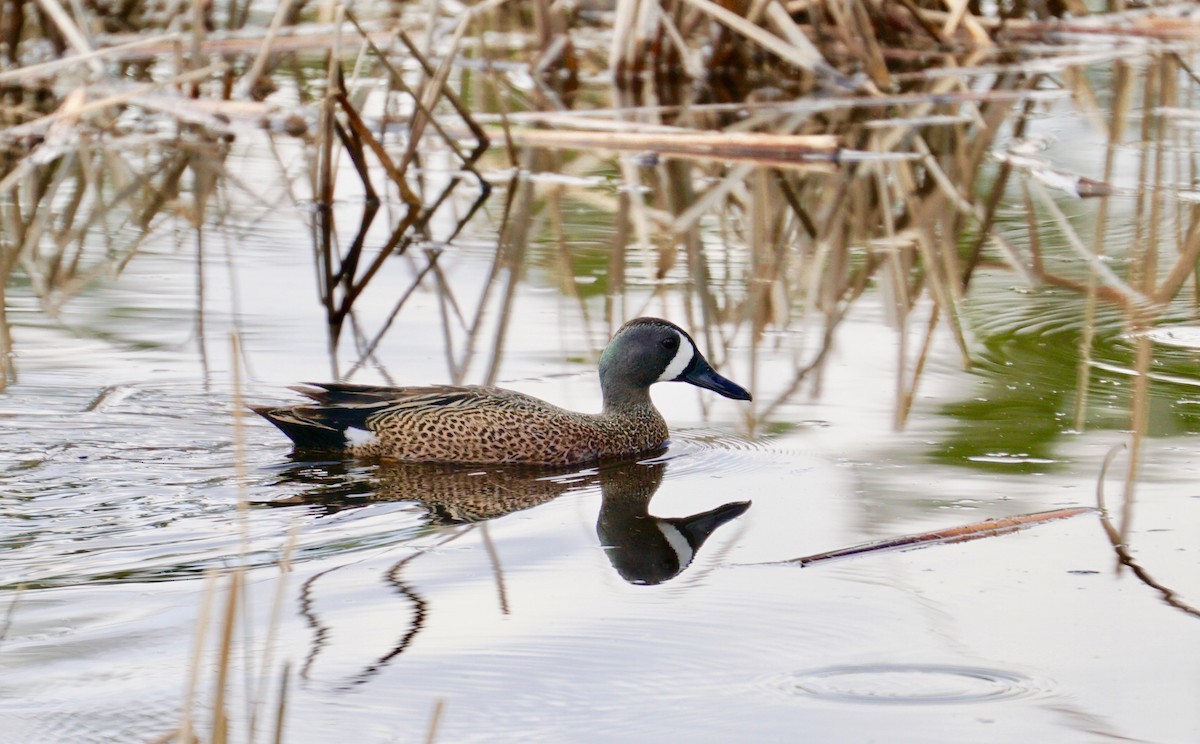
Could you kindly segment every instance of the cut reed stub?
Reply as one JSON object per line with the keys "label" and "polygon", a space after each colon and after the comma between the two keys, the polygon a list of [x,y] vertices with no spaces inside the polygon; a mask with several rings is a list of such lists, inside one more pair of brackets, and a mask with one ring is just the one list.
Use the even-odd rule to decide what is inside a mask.
{"label": "cut reed stub", "polygon": [[1113,193],[1113,189],[1111,185],[1105,182],[1099,181],[1084,177],[1078,177],[1075,186],[1076,193],[1080,198],[1093,197],[1108,196]]}
{"label": "cut reed stub", "polygon": [[1115,192],[1111,184],[1079,175],[1051,169],[1040,159],[1021,154],[1010,149],[1007,153],[995,153],[996,159],[1016,169],[1024,172],[1046,186],[1078,198],[1086,198],[1110,196]]}

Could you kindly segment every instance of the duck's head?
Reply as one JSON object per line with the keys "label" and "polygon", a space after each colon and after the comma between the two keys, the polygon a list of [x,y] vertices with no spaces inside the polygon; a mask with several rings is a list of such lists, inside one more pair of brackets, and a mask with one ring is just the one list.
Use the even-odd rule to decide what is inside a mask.
{"label": "duck's head", "polygon": [[751,400],[751,394],[742,387],[718,374],[702,355],[689,335],[679,327],[665,320],[649,317],[641,317],[628,322],[619,329],[601,355],[599,371],[606,400],[624,398],[630,395],[644,395],[647,388],[656,382],[671,381],[682,381],[716,392],[725,397],[737,400]]}

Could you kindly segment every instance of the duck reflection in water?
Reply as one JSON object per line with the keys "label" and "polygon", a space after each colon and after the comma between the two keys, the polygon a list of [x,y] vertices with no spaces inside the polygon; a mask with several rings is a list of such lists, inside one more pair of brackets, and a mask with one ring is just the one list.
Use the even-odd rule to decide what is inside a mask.
{"label": "duck reflection in water", "polygon": [[623,579],[634,584],[658,584],[673,578],[686,569],[702,545],[717,528],[744,513],[751,506],[749,501],[731,502],[707,511],[684,517],[664,518],[649,514],[649,502],[661,484],[666,463],[659,461],[633,464],[611,469],[601,468],[599,475],[602,501],[596,527],[599,539],[613,567]]}
{"label": "duck reflection in water", "polygon": [[[430,525],[458,525],[479,523],[541,505],[566,494],[601,488],[602,499],[595,530],[612,566],[622,578],[633,584],[658,584],[673,578],[686,569],[709,536],[722,525],[743,514],[751,504],[746,501],[731,502],[703,512],[683,517],[658,517],[649,513],[649,503],[660,486],[668,463],[662,460],[615,460],[582,470],[549,470],[545,468],[506,465],[474,466],[422,463],[387,463],[372,467],[347,467],[346,463],[324,462],[289,470],[286,480],[307,484],[305,492],[288,499],[270,502],[272,506],[303,504],[317,506],[328,513],[379,501],[412,501],[424,507]],[[359,471],[368,477],[353,477]]]}
{"label": "duck reflection in water", "polygon": [[[422,506],[428,524],[447,528],[447,536],[394,562],[382,576],[400,601],[381,604],[376,614],[390,608],[406,617],[389,646],[376,651],[339,685],[344,690],[366,683],[408,650],[433,616],[436,603],[407,575],[413,562],[431,554],[427,551],[452,541],[478,526],[490,554],[493,550],[486,521],[542,505],[558,497],[600,489],[602,498],[595,530],[610,562],[621,577],[632,584],[651,585],[664,582],[684,572],[708,537],[719,527],[748,510],[749,502],[733,502],[688,517],[664,518],[649,514],[649,504],[662,482],[668,463],[662,460],[605,462],[587,469],[555,472],[540,467],[502,466],[460,466],[416,463],[369,466],[339,462],[299,462],[284,475],[285,482],[304,485],[303,493],[286,500],[268,502],[272,506],[303,504],[329,514],[379,501],[413,502]],[[366,647],[359,639],[339,650],[331,645],[339,623],[336,613],[322,611],[324,591],[319,587],[343,565],[311,575],[301,586],[301,613],[313,631],[313,642],[299,671],[302,678],[320,677],[319,658],[343,663],[347,657],[360,657]],[[492,555],[502,613],[509,614],[502,572]]]}

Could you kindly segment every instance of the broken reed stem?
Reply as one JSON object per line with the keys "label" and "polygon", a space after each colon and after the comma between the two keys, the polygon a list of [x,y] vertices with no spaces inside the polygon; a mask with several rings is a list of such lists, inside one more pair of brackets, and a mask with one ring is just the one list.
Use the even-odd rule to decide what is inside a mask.
{"label": "broken reed stem", "polygon": [[948,544],[958,544],[984,538],[1010,534],[1021,530],[1059,520],[1095,513],[1096,509],[1088,507],[1073,507],[1018,515],[1010,517],[997,517],[978,522],[927,532],[886,539],[798,558],[745,565],[790,565],[805,567],[834,560]]}
{"label": "broken reed stem", "polygon": [[1192,606],[1180,599],[1178,592],[1160,583],[1151,577],[1144,567],[1135,561],[1129,547],[1123,526],[1119,531],[1112,523],[1111,514],[1106,504],[1104,492],[1104,483],[1108,470],[1116,456],[1125,448],[1126,444],[1118,444],[1110,448],[1103,460],[1096,488],[1096,499],[1101,525],[1116,555],[1118,572],[1122,567],[1128,567],[1140,581],[1161,593],[1166,603],[1195,617],[1200,617],[1200,609]]}

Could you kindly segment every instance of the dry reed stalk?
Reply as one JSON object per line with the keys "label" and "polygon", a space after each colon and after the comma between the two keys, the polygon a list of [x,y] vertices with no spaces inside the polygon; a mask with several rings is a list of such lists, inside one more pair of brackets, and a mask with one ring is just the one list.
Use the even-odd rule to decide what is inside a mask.
{"label": "dry reed stalk", "polygon": [[[998,85],[986,90],[961,89],[961,81],[947,80],[942,86],[928,91],[909,91],[884,95],[828,97],[811,97],[780,101],[741,101],[734,103],[702,103],[623,106],[575,111],[555,111],[551,113],[532,111],[513,112],[506,116],[512,123],[535,124],[551,116],[556,123],[570,119],[654,114],[665,117],[688,113],[694,115],[766,114],[815,116],[819,114],[832,115],[839,112],[878,113],[882,117],[891,114],[893,109],[923,105],[946,107],[974,103],[1003,107],[1024,102],[1048,104],[1070,98],[1070,91],[1051,89],[1033,89],[1025,85],[1015,85],[1011,90]],[[488,123],[499,120],[499,115],[475,114],[476,121]]]}
{"label": "dry reed stalk", "polygon": [[[1089,269],[1082,330],[1079,346],[1079,361],[1077,367],[1076,397],[1074,415],[1075,429],[1082,432],[1085,428],[1091,375],[1091,360],[1096,331],[1095,327],[1098,295],[1099,276],[1094,269]],[[1107,129],[1107,140],[1103,176],[1105,183],[1112,180],[1118,147],[1123,140],[1125,124],[1130,108],[1133,86],[1130,66],[1122,60],[1114,63],[1112,86],[1113,98]],[[1109,199],[1103,199],[1100,203],[1097,214],[1093,245],[1093,251],[1097,257],[1105,256],[1105,241],[1108,224]],[[1163,302],[1161,297],[1154,297],[1157,302]],[[1166,282],[1162,288],[1170,286],[1172,282]]]}
{"label": "dry reed stalk", "polygon": [[[274,13],[266,33],[262,38],[261,45],[254,60],[249,69],[239,80],[235,87],[234,98],[247,98],[258,84],[259,80],[266,69],[273,45],[279,34],[285,20],[289,15],[296,0],[281,0]],[[198,2],[195,7],[200,7]]]}
{"label": "dry reed stalk", "polygon": [[460,328],[465,327],[466,323],[458,304],[455,299],[453,290],[442,271],[435,265],[432,270],[435,280],[436,294],[438,302],[439,318],[443,336],[443,346],[451,379],[456,385],[465,383],[466,370],[465,366],[457,364],[454,357],[453,349],[454,332],[452,328],[451,315],[457,320]]}
{"label": "dry reed stalk", "polygon": [[[478,343],[483,331],[485,314],[488,308],[491,294],[504,267],[504,250],[497,250],[494,254],[485,284],[477,305],[476,313],[469,327],[463,349],[461,367],[465,369],[469,366],[477,350]],[[500,222],[498,235],[503,236],[508,235],[511,229],[513,206],[517,203],[521,180],[519,176],[521,168],[513,168],[508,185]]]}
{"label": "dry reed stalk", "polygon": [[279,686],[279,699],[274,720],[274,729],[273,744],[283,744],[289,687],[291,672],[290,664],[284,664],[280,671]]}
{"label": "dry reed stalk", "polygon": [[775,135],[771,134],[699,132],[688,134],[682,132],[669,135],[644,134],[635,132],[608,132],[556,131],[513,129],[511,135],[513,142],[521,146],[563,149],[599,149],[613,151],[653,151],[664,157],[716,160],[809,171],[830,172],[838,154],[836,137],[824,135]]}
{"label": "dry reed stalk", "polygon": [[104,71],[96,58],[89,56],[93,52],[92,45],[83,32],[57,0],[37,0],[38,5],[50,18],[71,47],[75,49],[78,55],[88,56],[88,65],[94,74],[99,75]]}
{"label": "dry reed stalk", "polygon": [[1140,581],[1161,593],[1166,603],[1195,617],[1200,617],[1200,609],[1189,604],[1180,598],[1179,592],[1168,587],[1153,579],[1145,568],[1140,565],[1134,558],[1123,527],[1119,530],[1113,525],[1110,511],[1107,506],[1104,494],[1104,481],[1111,463],[1126,445],[1120,444],[1112,447],[1105,455],[1097,481],[1096,492],[1097,508],[1099,512],[1101,525],[1115,553],[1118,567],[1128,567]]}
{"label": "dry reed stalk", "polygon": [[16,610],[23,596],[25,589],[24,585],[17,585],[5,610],[3,619],[0,623],[0,644],[5,640],[10,629],[11,629]]}
{"label": "dry reed stalk", "polygon": [[[270,41],[271,54],[294,53],[310,53],[316,55],[327,53],[342,31],[330,23],[313,23],[293,28],[281,27]],[[269,28],[256,28],[214,36],[209,36],[201,40],[198,51],[203,56],[235,57],[256,54],[261,51],[269,33]],[[164,39],[154,41],[147,40],[120,53],[118,59],[131,62],[153,60],[172,53],[178,40]],[[366,32],[371,41],[378,44],[386,44],[392,36],[392,31],[368,28]],[[104,37],[114,46],[131,44],[141,36],[115,34]]]}
{"label": "dry reed stalk", "polygon": [[797,45],[774,35],[710,0],[681,0],[689,5],[711,17],[718,22],[792,65],[817,75],[839,75],[823,57],[815,45]]}
{"label": "dry reed stalk", "polygon": [[440,251],[426,251],[427,263],[420,270],[406,289],[400,296],[375,335],[364,347],[359,353],[359,358],[346,373],[343,379],[349,381],[367,362],[375,353],[380,343],[391,327],[399,313],[409,299],[422,284],[429,273],[435,268],[437,260],[441,253]]}
{"label": "dry reed stalk", "polygon": [[668,223],[672,232],[679,233],[694,229],[701,219],[715,208],[717,204],[724,200],[748,178],[755,172],[757,166],[751,163],[741,163],[734,166],[719,180],[694,199]]}
{"label": "dry reed stalk", "polygon": [[[347,92],[339,71],[331,65],[340,55],[335,48],[329,73],[331,103],[323,112],[320,130],[321,157],[316,187],[323,196],[317,200],[320,207],[316,238],[323,273],[321,292],[328,319],[332,350],[336,349],[342,326],[359,297],[389,257],[404,253],[410,243],[440,208],[462,179],[457,175],[428,207],[408,183],[407,173],[426,125],[430,124],[450,142],[463,167],[475,175],[481,188],[481,195],[457,224],[451,237],[459,232],[480,206],[490,190],[490,185],[474,170],[474,162],[488,146],[487,138],[461,101],[444,82],[452,59],[444,59],[441,68],[435,70],[403,32],[399,30],[396,35],[416,57],[432,80],[422,95],[414,92],[369,38],[364,48],[373,52],[400,89],[411,97],[416,106],[416,115],[410,123],[410,141],[399,161],[395,161],[358,112]],[[332,162],[343,150],[352,161],[367,197],[357,235],[343,255],[334,249],[332,215],[326,215],[327,205],[332,203]],[[367,151],[380,164],[402,199],[406,210],[391,230],[391,234],[361,271],[368,232],[381,203],[371,183]],[[476,137],[476,146],[465,155],[432,114],[433,107],[443,95],[450,102]],[[343,147],[335,152],[332,148],[332,134],[336,134]],[[357,19],[350,15],[349,19],[360,32],[366,35]],[[369,353],[362,356],[353,369],[358,369]],[[459,25],[459,39],[466,28],[466,23]]]}
{"label": "dry reed stalk", "polygon": [[665,33],[671,44],[679,56],[684,74],[693,79],[700,79],[704,77],[705,73],[701,51],[690,49],[675,21],[660,4],[655,3],[650,5],[657,10],[658,23]]}
{"label": "dry reed stalk", "polygon": [[[418,97],[421,105],[410,123],[410,134],[406,148],[400,161],[399,168],[401,172],[405,171],[415,155],[417,145],[420,141],[426,125],[434,118],[425,112],[432,111],[447,89],[446,82],[463,37],[469,27],[471,17],[469,13],[460,21],[450,42],[450,48],[444,52],[442,63],[432,75],[425,88],[423,95]],[[423,61],[423,68],[428,72],[429,64]],[[416,50],[410,46],[410,50],[416,54]]]}
{"label": "dry reed stalk", "polygon": [[181,718],[178,730],[178,741],[188,744],[193,741],[195,699],[199,678],[202,656],[209,625],[212,608],[216,592],[218,575],[216,571],[207,571],[205,584],[194,630],[192,648],[189,658],[188,671],[181,708]]}
{"label": "dry reed stalk", "polygon": [[[474,115],[454,90],[443,82],[440,89],[444,97],[452,106],[457,114],[468,127],[477,142],[475,147],[469,154],[463,154],[459,148],[456,139],[449,134],[434,115],[432,108],[426,106],[420,97],[408,85],[403,76],[390,64],[381,50],[371,42],[354,16],[351,14],[347,16],[364,37],[377,58],[388,72],[391,81],[412,98],[417,108],[435,128],[463,163],[463,167],[469,170],[479,178],[481,188],[488,188],[485,182],[474,169],[474,164],[489,147],[489,140],[485,131],[476,121]],[[397,30],[397,37],[415,57],[427,75],[435,77],[435,70],[430,62],[422,55],[403,30]]]}
{"label": "dry reed stalk", "polygon": [[430,714],[430,719],[427,728],[425,739],[425,744],[435,744],[438,731],[444,711],[444,701],[440,698],[435,701]]}
{"label": "dry reed stalk", "polygon": [[229,718],[226,704],[234,643],[234,631],[238,615],[244,577],[243,568],[237,568],[230,572],[226,602],[221,618],[220,630],[221,634],[218,649],[218,663],[214,683],[213,719],[211,741],[215,744],[225,744],[229,739]]}
{"label": "dry reed stalk", "polygon": [[77,65],[111,57],[122,58],[126,52],[164,44],[174,44],[182,37],[177,31],[134,40],[59,59],[0,72],[0,84],[27,84],[39,79],[52,76]]}
{"label": "dry reed stalk", "polygon": [[868,14],[865,3],[859,2],[849,2],[848,7],[855,29],[855,34],[861,44],[862,54],[861,59],[869,76],[877,89],[888,90],[892,88],[892,82],[888,68],[883,56],[880,42],[876,37],[875,28]]}
{"label": "dry reed stalk", "polygon": [[[1164,171],[1166,124],[1163,116],[1144,116],[1142,123],[1142,142],[1139,171],[1141,185],[1135,218],[1137,222],[1129,272],[1131,283],[1150,296],[1155,296],[1156,288]],[[1138,307],[1130,309],[1128,324],[1135,337],[1134,377],[1130,417],[1131,425],[1130,457],[1126,477],[1120,532],[1122,543],[1128,539],[1135,502],[1136,483],[1143,454],[1142,447],[1149,420],[1149,376],[1153,360],[1152,341],[1143,333],[1152,325],[1154,309]],[[1146,70],[1143,87],[1145,112],[1155,111],[1159,106],[1172,106],[1175,102],[1175,69],[1169,56],[1163,56]]]}
{"label": "dry reed stalk", "polygon": [[1147,306],[1151,304],[1151,300],[1119,278],[1110,268],[1085,246],[1065,215],[1037,179],[1025,179],[1031,192],[1036,199],[1058,224],[1068,245],[1095,270],[1099,279],[1120,298],[1123,305],[1127,307]]}
{"label": "dry reed stalk", "polygon": [[[61,120],[81,118],[94,112],[125,104],[139,96],[169,87],[209,78],[225,70],[225,65],[220,64],[181,74],[168,79],[150,84],[136,86],[125,92],[86,102],[70,108],[62,108],[51,114],[0,131],[0,135],[11,141],[28,136],[42,133]],[[9,173],[0,183],[0,194],[13,188],[13,181],[25,172],[19,167]],[[22,165],[30,160],[20,160]]]}
{"label": "dry reed stalk", "polygon": [[549,215],[549,228],[554,238],[554,259],[559,269],[559,289],[565,295],[570,297],[578,308],[582,327],[586,331],[591,325],[586,301],[576,280],[577,273],[574,269],[571,257],[571,247],[567,233],[566,221],[563,217],[562,187],[551,189],[547,197],[547,211]]}
{"label": "dry reed stalk", "polygon": [[[248,728],[248,741],[253,742],[256,738],[258,713],[265,700],[269,674],[274,662],[274,654],[278,644],[279,629],[282,624],[282,614],[287,586],[286,577],[292,570],[292,561],[299,533],[298,526],[293,526],[289,531],[278,561],[279,573],[271,606],[271,611],[267,626],[267,634],[264,640],[261,660],[258,666],[258,681],[251,694],[251,713]],[[281,670],[279,701],[274,719],[276,736],[275,740],[279,741],[283,728],[287,694],[287,689],[290,667],[286,663]]]}
{"label": "dry reed stalk", "polygon": [[960,526],[878,541],[789,560],[771,563],[806,567],[838,559],[920,548],[944,544],[957,544],[983,538],[1009,534],[1025,529],[1054,521],[1095,513],[1096,509],[1088,507],[1076,507],[1005,517],[1000,517]]}
{"label": "dry reed stalk", "polygon": [[485,522],[480,525],[481,540],[485,548],[496,584],[499,606],[502,615],[510,615],[510,610],[504,577],[499,555],[490,536],[489,523]]}
{"label": "dry reed stalk", "polygon": [[[992,185],[985,204],[981,210],[979,236],[974,242],[966,259],[961,282],[962,291],[968,287],[975,268],[982,257],[982,251],[989,238],[997,237],[993,229],[996,213],[1005,192],[1012,169],[1008,160],[1002,160],[999,173]],[[1032,101],[1025,101],[1013,127],[1013,139],[1017,141],[1023,138],[1033,106]],[[989,130],[996,131],[1006,115],[999,106],[993,106],[989,112],[987,125]],[[1032,283],[1033,277],[1026,272],[1019,260],[1013,260],[1012,265],[1027,283]],[[1018,81],[1017,86],[1021,89],[1029,89],[1036,85],[1040,77],[1034,76]],[[1015,252],[1008,248],[1005,253],[1015,259]],[[980,158],[984,149],[980,147]],[[978,165],[982,160],[975,160]]]}
{"label": "dry reed stalk", "polygon": [[1193,209],[1189,220],[1179,219],[1180,223],[1187,222],[1186,232],[1182,237],[1176,251],[1177,257],[1175,264],[1161,282],[1152,299],[1156,304],[1165,305],[1176,296],[1190,276],[1195,274],[1200,257],[1200,215]]}
{"label": "dry reed stalk", "polygon": [[886,281],[881,283],[880,287],[884,295],[884,307],[891,323],[897,332],[895,391],[895,406],[893,412],[893,427],[898,430],[903,427],[905,389],[907,377],[909,328],[907,322],[916,297],[910,295],[907,279],[910,273],[911,252],[902,241],[897,240],[892,204],[891,183],[881,167],[872,168],[874,195],[882,206],[879,212],[884,230],[884,258],[887,268]]}
{"label": "dry reed stalk", "polygon": [[[651,227],[649,211],[645,199],[639,196],[641,187],[640,170],[633,157],[622,156],[617,159],[624,189],[631,195],[628,205],[628,214],[629,224],[632,228],[634,239],[629,246],[622,246],[622,250],[636,249],[641,256],[643,264],[649,266],[654,233]],[[519,142],[519,133],[514,133],[514,141]]]}
{"label": "dry reed stalk", "polygon": [[[684,316],[690,328],[699,328],[704,337],[704,346],[711,351],[719,348],[711,335],[718,324],[719,313],[714,293],[711,273],[706,254],[702,249],[701,235],[696,226],[675,235],[679,240],[660,243],[656,278],[664,279],[676,261],[679,245],[683,246],[690,292],[696,299],[701,312],[700,320],[692,317],[693,303],[686,303],[684,310]],[[663,166],[666,182],[662,192],[667,210],[673,213],[680,213],[695,201],[692,183],[693,164],[684,161],[669,160]],[[709,401],[699,396],[703,412]],[[664,295],[664,316],[673,314],[665,307]]]}
{"label": "dry reed stalk", "polygon": [[[587,132],[618,132],[668,136],[678,134],[694,133],[696,130],[681,126],[663,124],[658,122],[664,112],[661,108],[655,107],[642,108],[632,106],[613,110],[613,116],[622,118],[607,119],[599,116],[577,115],[573,112],[563,111],[540,112],[537,116],[528,116],[529,111],[509,116],[512,123],[535,124],[565,130],[579,130]],[[488,117],[479,117],[481,121],[486,121]]]}
{"label": "dry reed stalk", "polygon": [[[1121,543],[1126,543],[1132,521],[1134,505],[1136,500],[1136,486],[1142,459],[1142,445],[1146,435],[1149,421],[1149,377],[1153,360],[1152,341],[1144,334],[1139,334],[1134,338],[1135,354],[1133,370],[1133,388],[1131,396],[1129,459],[1126,475],[1120,532]],[[1136,319],[1133,326],[1135,330],[1140,330],[1141,326]]]}
{"label": "dry reed stalk", "polygon": [[334,376],[337,377],[336,347],[341,325],[336,319],[337,313],[334,296],[336,284],[333,258],[335,254],[333,213],[334,191],[334,152],[333,147],[335,120],[336,93],[338,88],[340,59],[335,52],[330,52],[327,59],[326,87],[320,110],[320,115],[316,133],[318,158],[312,176],[311,192],[313,196],[315,211],[314,249],[317,257],[319,288],[326,314],[330,346],[330,355]]}
{"label": "dry reed stalk", "polygon": [[935,332],[937,328],[939,319],[939,306],[935,304],[931,309],[922,343],[917,355],[912,374],[907,386],[902,389],[902,396],[897,406],[897,414],[896,418],[899,427],[905,426],[913,405],[920,379],[932,349]]}
{"label": "dry reed stalk", "polygon": [[[510,322],[513,317],[512,310],[521,271],[529,245],[534,209],[532,184],[523,180],[517,189],[511,207],[514,211],[505,221],[505,231],[500,235],[502,248],[497,251],[496,268],[499,272],[493,275],[497,280],[500,272],[506,273],[500,307],[496,310],[498,321],[494,330],[489,358],[483,378],[485,385],[494,385],[498,378]],[[527,150],[521,170],[535,173],[544,169],[538,166],[539,152]],[[489,286],[487,295],[492,291]]]}
{"label": "dry reed stalk", "polygon": [[[1156,121],[1162,118],[1148,115],[1142,117],[1139,142],[1138,179],[1139,184],[1134,217],[1135,231],[1130,259],[1129,273],[1130,283],[1142,291],[1152,287],[1154,277],[1147,271],[1153,260],[1151,256],[1156,249],[1157,225],[1149,223],[1146,218],[1146,212],[1153,209],[1146,202],[1158,203],[1156,196],[1148,187],[1152,178],[1158,177],[1153,164],[1156,160],[1155,153],[1160,149],[1154,147],[1154,135],[1157,130]],[[1160,75],[1156,74],[1157,65],[1150,65],[1143,77],[1143,111],[1153,111],[1158,100],[1157,94]]]}
{"label": "dry reed stalk", "polygon": [[0,392],[6,390],[8,385],[16,382],[17,376],[13,343],[7,309],[8,298],[6,288],[16,254],[16,250],[5,250],[0,247]]}

